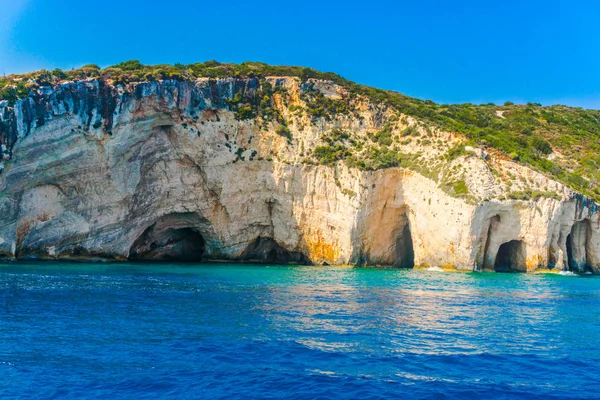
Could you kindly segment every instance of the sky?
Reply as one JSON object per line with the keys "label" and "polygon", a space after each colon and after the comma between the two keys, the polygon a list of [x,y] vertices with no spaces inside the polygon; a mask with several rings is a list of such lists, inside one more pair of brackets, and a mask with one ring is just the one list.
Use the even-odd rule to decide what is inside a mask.
{"label": "sky", "polygon": [[224,62],[260,61],[277,65],[298,65],[336,73],[356,82],[442,103],[537,102],[547,105],[560,104],[600,109],[600,1],[596,0],[486,0],[340,1],[230,0],[192,1],[112,0],[92,1],[54,0],[0,0],[0,74],[20,73],[40,69],[71,69],[91,62],[103,67],[136,58],[145,64],[199,62],[213,59]]}

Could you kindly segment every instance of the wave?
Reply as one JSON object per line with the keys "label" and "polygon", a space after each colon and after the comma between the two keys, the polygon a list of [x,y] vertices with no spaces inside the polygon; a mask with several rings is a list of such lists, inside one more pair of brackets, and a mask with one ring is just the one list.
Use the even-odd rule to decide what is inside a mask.
{"label": "wave", "polygon": [[563,276],[577,276],[579,275],[571,271],[561,271],[557,274],[559,274]]}

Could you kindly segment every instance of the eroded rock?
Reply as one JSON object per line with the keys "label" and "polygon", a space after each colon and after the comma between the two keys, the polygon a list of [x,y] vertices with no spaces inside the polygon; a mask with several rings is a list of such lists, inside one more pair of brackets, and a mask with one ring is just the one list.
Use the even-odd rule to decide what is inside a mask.
{"label": "eroded rock", "polygon": [[[204,78],[195,82],[157,81],[138,84],[128,88],[110,86],[98,81],[72,82],[46,89],[34,98],[18,101],[13,109],[0,102],[2,155],[4,168],[0,176],[0,255],[9,258],[64,258],[218,260],[331,264],[391,265],[401,267],[427,265],[452,266],[459,269],[530,271],[540,268],[600,271],[600,227],[596,204],[530,169],[501,159],[497,164],[534,185],[555,190],[562,197],[523,201],[503,199],[487,163],[488,154],[473,148],[468,151],[478,156],[456,160],[452,165],[469,167],[464,182],[476,200],[450,195],[435,179],[407,169],[395,168],[365,172],[340,163],[330,166],[303,163],[306,153],[320,143],[322,133],[340,126],[362,136],[381,129],[386,110],[366,103],[356,107],[361,116],[340,115],[330,120],[317,120],[291,110],[291,106],[302,107],[302,84],[295,78],[269,78],[273,85],[286,89],[287,99],[275,94],[274,102],[288,122],[289,135],[283,134],[277,122],[240,117],[229,107],[233,98],[252,99],[256,94],[258,80],[230,78],[213,81]],[[327,98],[338,99],[348,94],[328,82],[312,82]],[[441,131],[440,136],[451,145],[461,138]],[[428,148],[406,144],[406,151],[422,152]],[[439,149],[430,148],[433,159],[443,156]]]}

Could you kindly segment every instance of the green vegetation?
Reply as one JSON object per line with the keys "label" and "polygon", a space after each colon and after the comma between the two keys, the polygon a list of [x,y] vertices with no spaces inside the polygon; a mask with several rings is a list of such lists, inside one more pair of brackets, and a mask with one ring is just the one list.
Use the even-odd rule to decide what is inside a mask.
{"label": "green vegetation", "polygon": [[445,157],[447,161],[451,161],[458,158],[463,155],[466,154],[465,145],[463,144],[459,144],[449,149]]}
{"label": "green vegetation", "polygon": [[393,141],[392,136],[392,129],[390,124],[388,123],[389,124],[385,124],[383,129],[376,133],[373,139],[376,142],[380,145],[385,146],[391,146]]}
{"label": "green vegetation", "polygon": [[313,154],[316,159],[322,164],[329,165],[333,165],[337,161],[343,160],[350,155],[349,150],[344,146],[339,144],[335,144],[337,145],[319,146],[315,147]]}
{"label": "green vegetation", "polygon": [[322,118],[329,120],[339,114],[349,114],[352,110],[351,106],[347,100],[339,99],[334,99],[327,97],[320,91],[314,88],[312,84],[305,88],[305,89],[302,93],[302,100],[305,101],[307,108],[307,112],[313,121]]}
{"label": "green vegetation", "polygon": [[249,105],[244,105],[240,107],[235,111],[235,115],[236,119],[241,120],[245,120],[250,119],[255,117],[256,115],[253,108]]}
{"label": "green vegetation", "polygon": [[459,181],[454,181],[452,184],[452,188],[455,194],[459,196],[467,195],[469,193],[468,188],[464,180],[457,180]]}
{"label": "green vegetation", "polygon": [[507,194],[506,196],[508,199],[519,200],[537,200],[543,197],[556,199],[560,201],[561,197],[558,193],[547,191],[537,191],[528,189],[523,191],[514,191]]}
{"label": "green vegetation", "polygon": [[[360,97],[367,98],[372,102],[395,110],[398,115],[402,114],[414,117],[426,127],[426,131],[434,127],[444,131],[460,133],[479,146],[497,149],[511,159],[518,161],[546,174],[595,199],[600,200],[600,111],[569,107],[559,105],[544,107],[535,103],[519,105],[508,102],[501,106],[490,104],[479,105],[469,104],[446,105],[408,97],[399,93],[359,85],[332,73],[324,73],[303,67],[273,66],[257,62],[246,62],[239,64],[227,64],[214,61],[184,65],[144,65],[134,59],[103,69],[93,63],[74,70],[46,70],[0,78],[0,100],[7,100],[12,105],[17,99],[26,97],[35,86],[53,85],[62,81],[98,78],[117,84],[165,79],[192,80],[202,77],[213,79],[231,77],[258,78],[259,86],[256,91],[232,100],[230,108],[240,120],[260,117],[264,122],[273,121],[282,126],[277,132],[291,140],[291,136],[279,111],[274,107],[273,97],[285,90],[279,87],[274,88],[262,78],[269,76],[297,76],[303,83],[302,99],[306,102],[306,107],[294,107],[294,116],[305,112],[312,120],[332,119],[339,115],[358,115],[353,101]],[[383,121],[383,128],[372,137],[375,146],[365,149],[365,157],[358,157],[356,146],[362,144],[343,139],[314,149],[315,157],[325,163],[342,160],[360,168],[374,169],[400,165],[407,159],[393,149],[393,135],[389,125]],[[327,97],[314,87],[313,78],[331,81],[344,87],[348,94],[339,100]],[[400,139],[405,142],[418,135],[418,130],[411,125],[400,134]],[[459,157],[464,149],[456,148],[447,156],[451,158]],[[548,158],[554,151],[559,157]],[[422,144],[430,139],[422,139]]]}
{"label": "green vegetation", "polygon": [[277,134],[286,138],[290,141],[291,141],[292,137],[290,129],[285,125],[282,125],[278,127],[276,131]]}
{"label": "green vegetation", "polygon": [[29,89],[24,81],[21,81],[13,83],[5,79],[0,79],[0,100],[7,100],[10,106],[15,105],[14,104],[17,99],[27,97],[29,94]]}
{"label": "green vegetation", "polygon": [[333,165],[335,162],[345,160],[352,156],[352,152],[351,145],[349,145],[350,134],[347,132],[340,129],[334,129],[327,134],[322,135],[321,139],[327,144],[324,146],[316,146],[313,152],[313,155],[319,163],[327,165]]}

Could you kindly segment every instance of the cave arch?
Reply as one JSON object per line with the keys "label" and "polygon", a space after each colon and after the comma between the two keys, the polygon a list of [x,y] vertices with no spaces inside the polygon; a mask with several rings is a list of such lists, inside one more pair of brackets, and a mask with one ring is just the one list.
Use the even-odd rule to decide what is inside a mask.
{"label": "cave arch", "polygon": [[526,247],[524,242],[520,240],[511,240],[500,245],[494,264],[494,271],[500,272],[526,271]]}
{"label": "cave arch", "polygon": [[310,260],[302,252],[289,250],[280,245],[278,242],[271,238],[267,237],[258,237],[255,241],[251,243],[242,254],[240,258],[241,261],[281,264],[297,264],[306,265],[310,264]]}
{"label": "cave arch", "polygon": [[188,261],[200,261],[204,258],[206,250],[206,245],[205,240],[198,227],[198,219],[197,215],[190,213],[178,213],[167,215],[161,218],[144,230],[142,234],[137,237],[131,246],[129,252],[129,260],[165,260]]}
{"label": "cave arch", "polygon": [[567,260],[567,266],[570,271],[584,272],[592,269],[590,263],[590,256],[591,224],[589,219],[583,219],[585,220],[575,222],[566,240]]}

